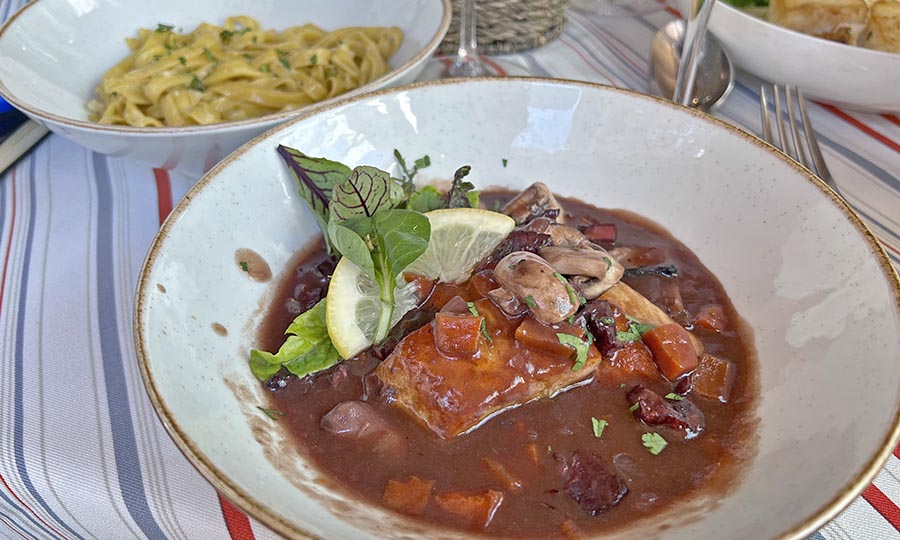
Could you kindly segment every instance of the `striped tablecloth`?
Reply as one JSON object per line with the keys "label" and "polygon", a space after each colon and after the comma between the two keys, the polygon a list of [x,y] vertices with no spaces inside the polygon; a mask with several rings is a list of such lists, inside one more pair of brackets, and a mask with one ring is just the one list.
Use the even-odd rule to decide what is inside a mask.
{"label": "striped tablecloth", "polygon": [[[0,179],[0,539],[126,540],[131,539],[232,540],[274,539],[279,537],[229,504],[197,473],[169,439],[147,399],[134,356],[131,327],[133,296],[142,259],[163,218],[196,179],[93,153],[53,134]],[[811,113],[830,167],[848,201],[882,241],[896,264],[900,265],[900,119],[893,115],[866,115],[813,104]],[[641,90],[646,88],[648,46],[654,30],[673,17],[671,8],[662,4],[656,12],[625,18],[606,18],[572,7],[564,35],[543,48],[510,57],[536,75],[587,80]],[[845,511],[811,539],[900,540],[900,454],[896,451],[875,482]],[[758,132],[758,81],[743,74],[718,116],[752,132]],[[8,18],[24,0],[1,0],[0,18]]]}

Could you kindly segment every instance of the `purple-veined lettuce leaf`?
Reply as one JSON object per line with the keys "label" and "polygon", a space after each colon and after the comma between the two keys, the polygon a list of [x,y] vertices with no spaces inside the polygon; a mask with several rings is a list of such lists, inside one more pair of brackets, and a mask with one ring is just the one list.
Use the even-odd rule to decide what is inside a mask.
{"label": "purple-veined lettuce leaf", "polygon": [[296,180],[299,192],[309,205],[323,233],[327,232],[327,225],[329,221],[329,206],[334,188],[348,179],[352,170],[344,164],[323,158],[316,158],[308,156],[298,150],[279,144],[277,151],[284,161]]}
{"label": "purple-veined lettuce leaf", "polygon": [[349,176],[340,184],[334,187],[331,193],[331,202],[329,206],[329,218],[333,223],[361,217],[373,217],[378,210],[392,209],[403,200],[404,192],[395,180],[386,172],[371,166],[360,166],[353,169]]}

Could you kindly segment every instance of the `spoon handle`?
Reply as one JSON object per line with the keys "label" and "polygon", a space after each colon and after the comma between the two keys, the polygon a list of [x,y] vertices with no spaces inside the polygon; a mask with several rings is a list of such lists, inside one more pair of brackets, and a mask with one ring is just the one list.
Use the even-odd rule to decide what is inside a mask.
{"label": "spoon handle", "polygon": [[693,90],[699,64],[702,57],[705,38],[706,26],[716,0],[690,0],[687,12],[685,16],[685,32],[680,64],[679,65],[673,97],[673,102],[689,106],[693,100]]}

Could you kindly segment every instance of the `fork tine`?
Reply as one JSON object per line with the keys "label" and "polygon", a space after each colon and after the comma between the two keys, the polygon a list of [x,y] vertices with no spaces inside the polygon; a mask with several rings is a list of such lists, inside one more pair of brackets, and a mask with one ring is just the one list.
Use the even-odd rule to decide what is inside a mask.
{"label": "fork tine", "polygon": [[804,132],[807,125],[798,126],[794,111],[794,92],[792,86],[787,85],[784,89],[787,108],[787,112],[789,125],[797,161],[805,167],[810,168],[810,164],[805,151],[801,142],[801,128]]}
{"label": "fork tine", "polygon": [[835,181],[830,172],[826,164],[819,145],[806,108],[804,98],[801,90],[797,89],[798,100],[801,120],[807,143],[809,149],[815,172],[821,178],[834,190],[838,191]]}
{"label": "fork tine", "polygon": [[772,134],[768,110],[768,105],[765,85],[760,85],[760,104],[761,124],[763,139],[767,142],[771,144],[773,143]]}
{"label": "fork tine", "polygon": [[796,157],[791,152],[790,146],[785,131],[784,118],[783,118],[780,94],[780,90],[777,85],[773,85],[774,102],[780,146],[782,151],[792,157]]}

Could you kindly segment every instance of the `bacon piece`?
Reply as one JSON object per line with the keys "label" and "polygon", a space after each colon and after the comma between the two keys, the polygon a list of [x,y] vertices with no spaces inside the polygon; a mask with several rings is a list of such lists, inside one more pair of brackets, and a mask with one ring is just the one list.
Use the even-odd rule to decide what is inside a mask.
{"label": "bacon piece", "polygon": [[441,493],[435,497],[437,504],[446,512],[455,518],[462,524],[471,528],[485,529],[489,525],[502,502],[504,497],[503,493],[495,490],[487,490],[480,493],[469,493],[453,492]]}

